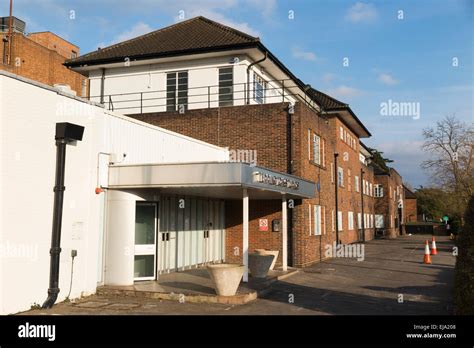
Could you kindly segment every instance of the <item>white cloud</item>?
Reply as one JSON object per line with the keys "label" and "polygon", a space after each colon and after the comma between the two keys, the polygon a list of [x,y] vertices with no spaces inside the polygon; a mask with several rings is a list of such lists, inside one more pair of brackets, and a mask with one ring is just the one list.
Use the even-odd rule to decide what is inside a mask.
{"label": "white cloud", "polygon": [[322,77],[322,81],[326,83],[332,82],[335,78],[336,76],[334,74],[330,73],[325,73]]}
{"label": "white cloud", "polygon": [[350,21],[355,23],[364,22],[370,22],[376,19],[378,15],[377,11],[374,5],[369,3],[358,2],[350,8],[346,14],[346,19]]}
{"label": "white cloud", "polygon": [[349,99],[355,97],[363,95],[364,93],[363,91],[355,88],[344,85],[342,85],[338,87],[329,91],[329,95],[334,96],[334,97],[343,99],[345,98]]}
{"label": "white cloud", "polygon": [[308,51],[301,50],[300,48],[296,47],[295,46],[292,50],[292,56],[295,58],[308,61],[316,61],[317,59],[317,57],[315,53]]}
{"label": "white cloud", "polygon": [[148,24],[142,22],[138,22],[131,28],[117,35],[109,42],[101,42],[97,44],[97,48],[102,48],[131,39],[153,31],[155,29],[151,28]]}
{"label": "white cloud", "polygon": [[389,85],[395,85],[399,83],[399,81],[389,74],[384,73],[380,73],[378,76],[378,81],[384,84]]}

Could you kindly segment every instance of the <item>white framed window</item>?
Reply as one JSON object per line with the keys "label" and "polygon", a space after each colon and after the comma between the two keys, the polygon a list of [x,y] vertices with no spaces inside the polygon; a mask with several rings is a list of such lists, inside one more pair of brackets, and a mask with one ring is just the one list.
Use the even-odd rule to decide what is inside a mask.
{"label": "white framed window", "polygon": [[322,218],[323,230],[323,234],[326,234],[327,230],[326,223],[326,213],[325,206],[322,206]]}
{"label": "white framed window", "polygon": [[374,189],[374,197],[383,197],[383,186],[380,184],[375,184]]}
{"label": "white framed window", "polygon": [[354,216],[352,211],[349,211],[348,214],[348,228],[349,230],[353,230],[354,228]]}
{"label": "white framed window", "polygon": [[343,168],[339,167],[338,168],[338,185],[342,187],[344,186],[344,175]]}
{"label": "white framed window", "polygon": [[338,211],[338,231],[342,231],[343,229],[343,213],[340,211]]}
{"label": "white framed window", "polygon": [[358,225],[358,229],[362,229],[362,214],[360,213],[357,214]]}
{"label": "white framed window", "polygon": [[308,206],[308,213],[309,229],[309,234],[311,237],[312,233],[312,208],[310,203]]}
{"label": "white framed window", "polygon": [[335,231],[335,213],[333,209],[331,211],[331,231]]}
{"label": "white framed window", "polygon": [[343,140],[344,138],[344,132],[343,127],[340,127],[340,139]]}
{"label": "white framed window", "polygon": [[348,191],[350,192],[352,189],[351,172],[351,171],[349,168],[347,172],[348,177],[347,181]]}
{"label": "white framed window", "polygon": [[253,93],[254,95],[254,99],[258,104],[262,104],[265,102],[266,86],[266,82],[264,79],[254,72],[254,79],[253,77],[254,85],[254,89]]}
{"label": "white framed window", "polygon": [[372,196],[373,196],[373,187],[372,183],[370,183],[369,190],[369,195]]}
{"label": "white framed window", "polygon": [[317,205],[316,205],[313,207],[314,211],[314,235],[321,235],[321,206]]}
{"label": "white framed window", "polygon": [[373,228],[374,226],[374,214],[371,214],[370,217],[370,228]]}
{"label": "white framed window", "polygon": [[384,228],[384,216],[381,214],[376,214],[375,217],[375,228]]}
{"label": "white framed window", "polygon": [[308,129],[308,159],[311,160],[311,131],[312,130]]}
{"label": "white framed window", "polygon": [[363,194],[366,194],[366,192],[365,188],[365,186],[366,188],[365,183],[366,182],[363,178],[362,183],[362,188]]}
{"label": "white framed window", "polygon": [[179,110],[184,107],[186,111],[188,107],[188,71],[180,71],[178,72],[170,72],[166,74],[167,91],[166,98],[166,105],[167,111],[175,111]]}
{"label": "white framed window", "polygon": [[233,106],[233,67],[224,67],[219,69],[219,106]]}
{"label": "white framed window", "polygon": [[320,150],[321,141],[319,136],[315,134],[313,134],[313,159],[315,163],[320,165],[321,163],[321,154]]}
{"label": "white framed window", "polygon": [[368,194],[369,196],[370,191],[369,190],[369,182],[367,181],[365,182],[366,188],[366,192],[365,190],[367,196]]}
{"label": "white framed window", "polygon": [[360,189],[359,176],[355,176],[355,191],[357,192],[361,192],[359,191]]}
{"label": "white framed window", "polygon": [[322,166],[326,167],[326,164],[325,159],[326,161],[325,152],[325,139],[322,139],[321,143],[322,147],[321,145],[322,162]]}

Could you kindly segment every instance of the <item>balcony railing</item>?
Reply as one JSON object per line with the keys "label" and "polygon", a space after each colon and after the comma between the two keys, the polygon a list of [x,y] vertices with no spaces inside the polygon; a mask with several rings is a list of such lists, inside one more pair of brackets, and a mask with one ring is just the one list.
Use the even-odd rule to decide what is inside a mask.
{"label": "balcony railing", "polygon": [[257,84],[238,83],[227,86],[212,85],[192,87],[185,89],[143,91],[90,96],[89,99],[96,102],[102,103],[110,110],[128,114],[174,111],[182,112],[193,109],[200,109],[230,106],[266,104],[285,102],[291,103],[302,102],[318,112],[319,107],[301,87],[288,78],[287,80],[275,80],[267,81],[265,85]]}

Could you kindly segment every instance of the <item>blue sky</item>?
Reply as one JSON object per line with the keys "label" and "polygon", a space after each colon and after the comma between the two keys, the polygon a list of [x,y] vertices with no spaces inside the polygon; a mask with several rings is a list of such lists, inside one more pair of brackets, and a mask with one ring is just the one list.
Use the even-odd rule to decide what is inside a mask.
{"label": "blue sky", "polygon": [[[26,21],[28,32],[50,30],[80,46],[82,54],[177,22],[181,14],[186,18],[202,15],[260,37],[265,45],[298,76],[307,83],[348,103],[373,134],[372,138],[364,140],[366,144],[384,151],[385,156],[395,160],[394,165],[407,182],[416,187],[429,184],[428,178],[419,165],[427,157],[420,149],[423,128],[431,126],[446,115],[453,114],[466,122],[473,122],[474,91],[473,86],[473,57],[474,53],[473,28],[474,1],[466,0],[349,1],[344,0],[116,0],[14,0],[14,15]],[[390,101],[397,103],[416,103],[420,108],[419,119],[414,114],[403,116],[381,114],[381,103]],[[0,14],[8,15],[8,1],[4,0],[0,6]],[[346,57],[349,65],[343,64]]]}

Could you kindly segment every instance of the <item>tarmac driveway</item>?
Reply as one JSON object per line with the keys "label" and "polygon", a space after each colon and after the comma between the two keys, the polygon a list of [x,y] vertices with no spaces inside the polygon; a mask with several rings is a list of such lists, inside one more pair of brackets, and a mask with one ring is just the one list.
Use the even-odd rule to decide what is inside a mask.
{"label": "tarmac driveway", "polygon": [[244,305],[194,304],[136,298],[105,296],[91,296],[76,303],[60,303],[50,310],[32,310],[21,314],[142,314],[207,314],[232,315],[247,314],[269,314],[292,315],[296,314],[343,315],[355,314],[390,315],[432,315],[452,314],[453,306],[452,301],[455,258],[453,254],[453,243],[446,237],[437,237],[438,255],[432,256],[433,265],[423,265],[424,241],[432,236],[402,236],[395,240],[373,240],[365,244],[365,257],[362,262],[352,258],[334,258],[304,269],[295,275],[274,284],[255,301]]}

